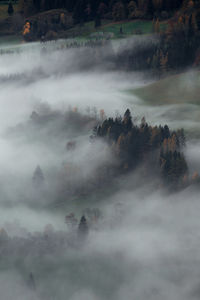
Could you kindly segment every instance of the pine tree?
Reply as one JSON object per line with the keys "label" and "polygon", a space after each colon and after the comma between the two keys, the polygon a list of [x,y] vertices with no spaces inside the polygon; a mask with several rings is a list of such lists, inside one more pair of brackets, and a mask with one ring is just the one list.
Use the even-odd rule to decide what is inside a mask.
{"label": "pine tree", "polygon": [[124,115],[123,122],[125,126],[125,131],[128,132],[132,129],[132,125],[133,126],[131,113],[129,109],[127,109]]}
{"label": "pine tree", "polygon": [[36,290],[36,286],[34,277],[33,273],[30,273],[28,283],[29,288],[34,291]]}
{"label": "pine tree", "polygon": [[40,167],[41,166],[37,166],[37,168],[36,168],[34,173],[33,176],[32,181],[33,179],[33,184],[35,188],[41,188],[44,184],[44,176],[42,171]]}
{"label": "pine tree", "polygon": [[101,18],[100,14],[97,13],[96,17],[95,18],[95,28],[97,28],[101,26]]}
{"label": "pine tree", "polygon": [[86,18],[87,8],[86,1],[84,0],[78,0],[78,1],[74,9],[73,16],[75,23],[83,24],[85,22]]}
{"label": "pine tree", "polygon": [[89,230],[86,218],[84,217],[86,216],[82,216],[78,227],[78,231],[79,235],[83,236],[87,236],[89,231]]}
{"label": "pine tree", "polygon": [[78,227],[78,236],[81,238],[86,238],[89,232],[89,230],[86,218],[84,217],[86,216],[82,216]]}
{"label": "pine tree", "polygon": [[13,15],[14,11],[12,3],[13,2],[9,2],[8,9],[8,13],[10,16]]}
{"label": "pine tree", "polygon": [[200,30],[200,11],[198,11],[196,15],[196,21],[198,30]]}
{"label": "pine tree", "polygon": [[148,0],[147,9],[147,15],[151,18],[153,18],[154,14],[154,9],[153,0]]}

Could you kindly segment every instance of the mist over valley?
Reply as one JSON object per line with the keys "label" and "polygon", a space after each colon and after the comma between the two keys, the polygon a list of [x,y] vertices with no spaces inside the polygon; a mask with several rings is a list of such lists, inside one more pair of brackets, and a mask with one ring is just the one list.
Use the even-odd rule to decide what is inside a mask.
{"label": "mist over valley", "polygon": [[[200,227],[199,216],[200,152],[199,41],[199,1],[175,1],[174,7],[148,0],[146,5],[140,1],[121,1],[111,4],[103,0],[98,10],[89,2],[80,1],[74,6],[66,1],[56,7],[35,1],[30,7],[21,2],[8,4],[8,19],[2,19],[0,10],[0,20],[5,27],[0,30],[1,36],[9,24],[11,38],[1,37],[0,46],[0,287],[2,300],[145,300],[178,300],[199,299],[200,293]],[[23,28],[21,37],[13,25]]]}

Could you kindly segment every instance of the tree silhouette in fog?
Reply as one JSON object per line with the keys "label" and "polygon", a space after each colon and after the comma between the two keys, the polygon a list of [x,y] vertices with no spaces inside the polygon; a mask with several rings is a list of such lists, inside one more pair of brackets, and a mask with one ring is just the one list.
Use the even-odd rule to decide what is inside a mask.
{"label": "tree silhouette in fog", "polygon": [[36,188],[40,188],[44,186],[44,183],[45,179],[42,171],[40,167],[41,166],[37,166],[34,172],[32,180],[33,184],[34,187]]}
{"label": "tree silhouette in fog", "polygon": [[82,216],[78,227],[78,234],[79,238],[83,239],[86,238],[89,232],[89,229],[86,218],[84,217],[86,216]]}
{"label": "tree silhouette in fog", "polygon": [[14,11],[13,6],[11,2],[9,2],[8,7],[8,14],[11,15],[15,12]]}
{"label": "tree silhouette in fog", "polygon": [[30,273],[29,275],[28,284],[29,288],[33,291],[37,290],[36,289],[36,286],[34,277],[33,273]]}

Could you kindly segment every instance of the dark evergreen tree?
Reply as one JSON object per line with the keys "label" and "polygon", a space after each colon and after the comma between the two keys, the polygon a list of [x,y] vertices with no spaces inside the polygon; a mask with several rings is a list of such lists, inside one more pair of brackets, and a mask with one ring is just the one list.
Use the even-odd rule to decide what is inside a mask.
{"label": "dark evergreen tree", "polygon": [[95,28],[97,28],[101,26],[101,17],[99,13],[98,13],[95,18]]}
{"label": "dark evergreen tree", "polygon": [[40,11],[41,7],[41,0],[34,0],[33,2],[37,12]]}
{"label": "dark evergreen tree", "polygon": [[34,277],[33,273],[30,273],[28,281],[28,285],[31,290],[35,291],[36,290],[36,286]]}
{"label": "dark evergreen tree", "polygon": [[43,187],[44,183],[44,179],[45,181],[43,173],[40,167],[41,166],[37,166],[36,170],[34,171],[33,178],[32,177],[33,184],[35,188],[39,188]]}
{"label": "dark evergreen tree", "polygon": [[133,125],[132,122],[132,118],[131,113],[129,109],[127,109],[124,115],[123,122],[125,126],[124,128],[126,133],[130,131],[131,130]]}
{"label": "dark evergreen tree", "polygon": [[73,16],[75,23],[83,24],[86,20],[87,16],[86,6],[87,8],[86,0],[78,0],[74,9]]}
{"label": "dark evergreen tree", "polygon": [[169,128],[168,125],[166,125],[164,126],[163,135],[163,141],[166,137],[166,139],[169,138],[170,134]]}
{"label": "dark evergreen tree", "polygon": [[200,30],[200,9],[197,13],[196,18],[197,25],[199,32]]}
{"label": "dark evergreen tree", "polygon": [[153,18],[154,14],[154,9],[153,0],[148,0],[147,7],[147,14],[149,18]]}
{"label": "dark evergreen tree", "polygon": [[9,2],[8,7],[8,13],[9,15],[13,15],[14,11],[13,7],[12,2]]}
{"label": "dark evergreen tree", "polygon": [[82,216],[78,227],[78,236],[81,238],[86,238],[89,232],[89,230],[86,218],[84,217],[86,216]]}

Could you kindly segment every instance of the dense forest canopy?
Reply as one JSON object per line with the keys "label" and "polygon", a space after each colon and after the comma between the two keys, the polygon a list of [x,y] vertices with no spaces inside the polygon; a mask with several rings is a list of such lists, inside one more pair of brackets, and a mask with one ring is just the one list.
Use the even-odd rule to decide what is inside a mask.
{"label": "dense forest canopy", "polygon": [[[178,9],[183,5],[187,5],[188,1],[182,0],[147,0],[149,1],[137,0],[134,1],[126,0],[119,1],[115,0],[76,0],[74,1],[68,0],[19,0],[22,9],[30,9],[30,11],[35,12],[59,8],[66,8],[69,12],[73,12],[75,17],[84,19],[89,18],[94,18],[98,14],[103,15],[107,15],[107,17],[120,18],[124,17],[124,18],[128,17],[131,13],[142,17],[143,16],[153,17],[154,14],[165,11],[170,13]],[[190,1],[189,5],[198,5],[200,1],[196,0],[197,1]]]}
{"label": "dense forest canopy", "polygon": [[69,0],[19,0],[19,5],[21,10],[27,15],[33,14],[39,12],[53,9],[64,8],[73,14],[74,20],[76,22],[82,22],[94,19],[98,17],[112,19],[118,21],[125,19],[144,18],[149,18],[151,19],[155,17],[167,18],[172,16],[174,12],[180,9],[187,9],[193,10],[194,8],[199,9],[200,5],[200,0],[146,0],[148,1],[140,0],[95,0],[77,0],[73,1]]}

